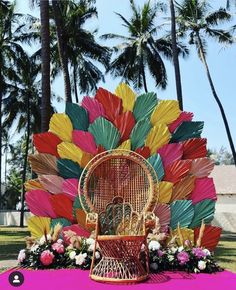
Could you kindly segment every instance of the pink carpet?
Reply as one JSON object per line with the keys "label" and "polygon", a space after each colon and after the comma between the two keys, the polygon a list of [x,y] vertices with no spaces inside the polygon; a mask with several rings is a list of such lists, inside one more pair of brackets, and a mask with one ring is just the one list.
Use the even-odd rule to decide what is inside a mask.
{"label": "pink carpet", "polygon": [[11,286],[8,281],[8,277],[13,270],[0,274],[0,289],[5,290],[11,289],[34,290],[71,290],[75,289],[96,290],[117,289],[124,290],[140,289],[149,290],[153,289],[158,290],[186,290],[236,290],[236,274],[226,271],[215,274],[190,274],[183,272],[166,272],[159,274],[151,274],[149,279],[144,283],[129,285],[115,285],[99,283],[90,280],[88,276],[89,272],[88,271],[74,270],[25,270],[19,270],[24,276],[24,281],[23,285],[16,287]]}

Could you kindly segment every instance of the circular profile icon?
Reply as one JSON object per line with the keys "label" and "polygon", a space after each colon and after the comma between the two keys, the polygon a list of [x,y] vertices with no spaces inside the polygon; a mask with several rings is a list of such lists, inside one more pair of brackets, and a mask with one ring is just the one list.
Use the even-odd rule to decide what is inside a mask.
{"label": "circular profile icon", "polygon": [[9,276],[8,281],[9,279],[9,282],[12,286],[17,287],[22,285],[24,281],[24,277],[22,273],[18,271],[13,271]]}

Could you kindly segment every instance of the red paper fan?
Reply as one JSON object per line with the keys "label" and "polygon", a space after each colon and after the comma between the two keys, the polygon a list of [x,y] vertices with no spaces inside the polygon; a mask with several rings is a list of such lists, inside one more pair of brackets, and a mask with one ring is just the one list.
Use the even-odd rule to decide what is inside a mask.
{"label": "red paper fan", "polygon": [[134,151],[137,153],[141,155],[142,156],[147,159],[149,156],[150,158],[150,148],[146,146],[138,148]]}
{"label": "red paper fan", "polygon": [[194,159],[204,157],[206,157],[207,151],[206,145],[207,141],[205,138],[194,138],[185,141],[181,144],[183,144],[183,159]]}
{"label": "red paper fan", "polygon": [[106,151],[106,150],[102,145],[98,145],[96,152],[95,156],[96,155],[97,155]]}
{"label": "red paper fan", "polygon": [[56,195],[51,195],[50,197],[50,201],[52,205],[54,211],[58,217],[64,218],[69,220],[72,222],[74,222],[73,211],[73,202],[70,198],[63,194],[58,194]]}
{"label": "red paper fan", "polygon": [[172,123],[168,126],[170,132],[173,133],[176,129],[178,127],[185,121],[192,121],[193,117],[193,113],[189,112],[184,112],[186,111],[182,112],[181,113],[177,119]]}
{"label": "red paper fan", "polygon": [[[205,228],[201,242],[201,246],[206,248],[211,251],[214,251],[219,241],[221,235],[222,229],[219,227],[209,225],[205,225]],[[194,231],[194,238],[195,244],[197,241],[199,236],[200,228],[195,228]]]}
{"label": "red paper fan", "polygon": [[135,120],[132,112],[128,111],[124,113],[123,113],[116,117],[115,121],[114,119],[114,124],[118,129],[121,135],[121,142],[125,141],[125,140],[129,139],[130,133],[133,128],[135,124]]}
{"label": "red paper fan", "polygon": [[101,103],[105,111],[106,116],[110,121],[114,121],[117,116],[122,113],[122,100],[115,95],[108,91],[102,88],[99,88],[96,93],[95,98],[100,103]]}
{"label": "red paper fan", "polygon": [[36,149],[39,153],[46,153],[51,154],[57,157],[59,157],[57,150],[57,145],[61,143],[62,141],[60,138],[51,132],[43,132],[45,133],[34,134],[33,137],[33,142]]}
{"label": "red paper fan", "polygon": [[192,161],[190,160],[179,160],[174,162],[166,168],[165,173],[164,179],[162,180],[166,181],[171,182],[175,184],[178,182],[189,173],[189,169],[190,171]]}

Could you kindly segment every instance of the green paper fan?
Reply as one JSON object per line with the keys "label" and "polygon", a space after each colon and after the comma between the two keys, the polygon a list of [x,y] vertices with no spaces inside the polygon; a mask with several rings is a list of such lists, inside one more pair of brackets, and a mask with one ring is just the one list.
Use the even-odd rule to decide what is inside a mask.
{"label": "green paper fan", "polygon": [[82,172],[82,170],[78,163],[75,162],[71,160],[67,159],[58,159],[57,162],[57,166],[60,176],[62,176],[64,178],[79,178]]}
{"label": "green paper fan", "polygon": [[73,125],[73,129],[87,131],[89,125],[89,121],[88,112],[82,107],[76,104],[66,102],[66,113],[69,117]]}
{"label": "green paper fan", "polygon": [[133,113],[136,121],[137,122],[142,119],[145,119],[150,118],[150,117],[156,106],[158,102],[158,100],[156,94],[152,92],[153,93],[148,93],[138,96],[134,105]]}
{"label": "green paper fan", "polygon": [[175,131],[172,136],[171,141],[173,143],[182,141],[187,140],[193,138],[199,138],[201,137],[202,129],[203,131],[204,122],[198,121],[194,122],[183,122]]}
{"label": "green paper fan", "polygon": [[64,218],[57,218],[55,219],[51,219],[50,228],[52,229],[59,223],[63,228],[67,226],[70,226],[72,223],[68,220]]}
{"label": "green paper fan", "polygon": [[159,154],[155,154],[153,155],[147,159],[149,162],[153,167],[157,174],[159,182],[160,181],[161,181],[165,173],[164,174],[164,170],[161,158]]}
{"label": "green paper fan", "polygon": [[117,147],[119,143],[120,139],[120,134],[117,128],[110,122],[104,118],[103,117],[99,117],[89,126],[88,130],[94,137],[97,146],[101,145],[107,150],[113,149]]}
{"label": "green paper fan", "polygon": [[132,131],[130,135],[131,144],[132,150],[136,150],[136,149],[144,146],[145,141],[146,137],[150,130],[152,126],[149,120],[144,119],[137,122],[132,130]]}
{"label": "green paper fan", "polygon": [[205,224],[209,224],[213,219],[214,218],[215,206],[215,201],[208,199],[206,199],[194,205],[194,216],[190,226],[190,228],[193,228],[200,227],[202,222],[203,220]]}
{"label": "green paper fan", "polygon": [[183,227],[187,227],[190,225],[194,215],[194,208],[191,200],[177,200],[170,204],[171,213],[171,217],[170,226],[172,229],[173,230],[177,228],[179,222],[179,226],[182,228]]}

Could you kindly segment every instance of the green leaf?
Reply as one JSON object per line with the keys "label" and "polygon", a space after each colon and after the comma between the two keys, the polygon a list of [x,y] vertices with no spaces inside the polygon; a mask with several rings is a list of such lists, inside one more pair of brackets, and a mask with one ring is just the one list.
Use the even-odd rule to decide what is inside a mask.
{"label": "green leaf", "polygon": [[191,200],[178,200],[171,203],[170,207],[171,211],[171,217],[170,226],[172,229],[173,230],[177,228],[179,222],[180,227],[187,227],[190,225],[194,215],[194,208]]}
{"label": "green leaf", "polygon": [[158,177],[158,181],[161,181],[165,173],[164,174],[164,169],[163,164],[161,158],[159,154],[155,154],[153,155],[147,159],[149,162],[153,167],[156,172]]}
{"label": "green leaf", "polygon": [[97,146],[101,145],[107,150],[113,149],[117,147],[119,143],[120,139],[120,134],[117,128],[110,122],[104,118],[103,117],[99,117],[89,126],[88,130],[94,137]]}
{"label": "green leaf", "polygon": [[187,140],[193,138],[199,138],[201,137],[202,129],[203,131],[204,122],[198,121],[194,122],[183,122],[175,131],[172,136],[171,141],[173,143]]}
{"label": "green leaf", "polygon": [[147,135],[152,127],[150,122],[151,121],[144,119],[137,122],[131,132],[130,137],[132,150],[135,150],[140,147],[144,146],[145,140]]}
{"label": "green leaf", "polygon": [[71,160],[67,159],[58,159],[57,162],[57,166],[60,176],[62,176],[64,178],[79,178],[82,172],[82,170],[78,163],[75,162]]}
{"label": "green leaf", "polygon": [[158,102],[158,101],[157,97],[155,93],[145,93],[147,94],[143,94],[137,97],[137,99],[134,105],[133,113],[136,121],[137,122],[142,119],[145,119],[150,118],[150,117]]}
{"label": "green leaf", "polygon": [[67,102],[66,105],[66,113],[69,117],[73,125],[73,129],[87,131],[89,124],[88,112],[82,107],[76,104],[71,103]]}
{"label": "green leaf", "polygon": [[203,220],[205,224],[206,224],[210,223],[213,219],[214,218],[215,206],[215,201],[208,199],[206,199],[194,205],[194,216],[190,226],[190,228],[200,227]]}

